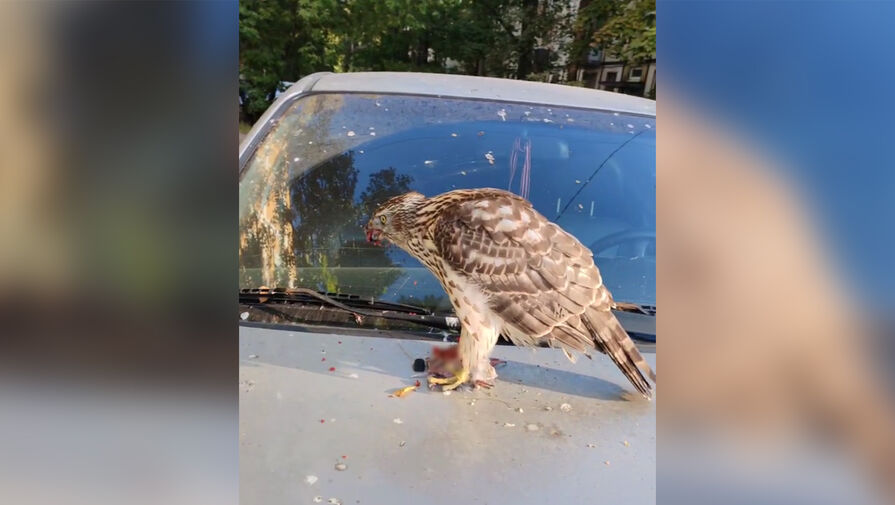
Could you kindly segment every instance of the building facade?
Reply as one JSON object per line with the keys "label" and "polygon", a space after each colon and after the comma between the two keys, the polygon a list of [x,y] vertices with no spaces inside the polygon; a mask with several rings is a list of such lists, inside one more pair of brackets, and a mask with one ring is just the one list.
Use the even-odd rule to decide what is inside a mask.
{"label": "building facade", "polygon": [[654,59],[640,63],[633,64],[605,55],[603,51],[594,50],[588,55],[587,60],[576,65],[574,79],[582,83],[586,87],[617,92],[655,99],[656,79],[656,60]]}

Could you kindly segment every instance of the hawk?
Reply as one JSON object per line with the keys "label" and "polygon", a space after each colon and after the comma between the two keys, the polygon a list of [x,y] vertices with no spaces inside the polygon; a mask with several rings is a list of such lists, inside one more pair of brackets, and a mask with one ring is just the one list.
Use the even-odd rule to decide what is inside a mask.
{"label": "hawk", "polygon": [[455,190],[429,198],[417,192],[410,192],[389,199],[374,212],[366,227],[367,240],[376,243],[386,239],[413,255],[437,277],[449,297],[457,316],[462,322],[457,351],[460,366],[454,377],[444,379],[430,377],[430,383],[441,384],[446,391],[465,383],[488,384],[497,376],[489,357],[501,333],[518,346],[559,346],[573,363],[572,350],[589,356],[594,349],[608,355],[641,394],[651,398],[651,386],[644,373],[655,383],[655,375],[612,312],[615,304],[593,260],[592,252],[571,235],[536,211],[526,199],[502,190],[486,188],[471,190]]}

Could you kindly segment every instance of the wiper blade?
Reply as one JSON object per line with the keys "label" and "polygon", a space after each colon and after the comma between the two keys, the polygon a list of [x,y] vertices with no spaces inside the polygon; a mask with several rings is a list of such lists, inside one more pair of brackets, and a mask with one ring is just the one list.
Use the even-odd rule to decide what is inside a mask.
{"label": "wiper blade", "polygon": [[640,304],[625,302],[615,302],[614,310],[629,312],[652,316],[656,316],[656,305],[650,305]]}
{"label": "wiper blade", "polygon": [[239,301],[245,303],[264,303],[268,301],[287,303],[328,303],[332,301],[338,302],[353,309],[388,310],[413,314],[433,314],[428,308],[412,305],[385,301],[372,298],[363,298],[357,295],[321,292],[303,288],[248,288],[240,290]]}
{"label": "wiper blade", "polygon": [[[313,305],[333,307],[353,314],[358,324],[362,323],[364,317],[378,318],[408,322],[432,328],[456,332],[460,330],[460,320],[453,314],[435,314],[426,308],[417,306],[364,298],[354,295],[323,293],[304,288],[271,288],[261,287],[241,289],[239,293],[239,302],[243,304],[259,305],[263,306],[269,303]],[[633,339],[652,343],[656,343],[655,324],[656,306],[623,302],[616,302],[613,309],[620,312],[633,314],[628,317],[619,316],[621,324]]]}
{"label": "wiper blade", "polygon": [[324,305],[342,310],[354,314],[358,324],[362,322],[363,317],[370,317],[404,321],[438,329],[459,331],[459,319],[455,316],[434,314],[427,308],[372,299],[364,299],[355,295],[347,295],[323,293],[304,288],[278,288],[272,289],[262,288],[241,289],[239,295],[239,302],[244,304],[291,303]]}

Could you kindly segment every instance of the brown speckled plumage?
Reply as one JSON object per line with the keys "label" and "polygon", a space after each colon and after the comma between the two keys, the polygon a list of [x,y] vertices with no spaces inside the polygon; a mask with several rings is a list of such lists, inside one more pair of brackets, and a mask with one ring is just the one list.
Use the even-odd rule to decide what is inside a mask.
{"label": "brown speckled plumage", "polygon": [[643,374],[655,381],[655,375],[612,313],[613,298],[603,283],[590,251],[575,238],[537,212],[530,203],[514,194],[495,189],[451,191],[428,199],[418,193],[409,193],[390,199],[376,211],[368,226],[368,233],[387,238],[413,255],[429,268],[442,284],[463,324],[459,353],[464,366],[469,368],[473,379],[488,380],[497,375],[486,362],[499,334],[505,335],[517,345],[532,346],[544,344],[562,348],[570,359],[572,350],[588,355],[595,349],[608,355],[641,393],[648,398],[652,389]]}

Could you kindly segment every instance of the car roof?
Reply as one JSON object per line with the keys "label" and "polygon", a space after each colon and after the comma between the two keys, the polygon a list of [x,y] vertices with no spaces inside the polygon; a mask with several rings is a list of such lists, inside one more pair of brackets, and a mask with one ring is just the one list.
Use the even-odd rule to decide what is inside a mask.
{"label": "car roof", "polygon": [[655,116],[657,103],[650,99],[595,89],[531,81],[462,75],[402,72],[378,72],[332,73],[327,72],[314,74],[303,79],[293,86],[297,93],[318,92],[352,92],[396,94],[482,99],[605,110]]}
{"label": "car roof", "polygon": [[656,117],[656,102],[649,99],[602,90],[547,83],[487,77],[445,74],[402,72],[366,72],[342,73],[320,72],[304,77],[280,94],[242,141],[239,148],[240,170],[266,132],[269,123],[279,111],[299,96],[316,93],[349,93],[394,94],[501,101],[561,107],[571,107]]}

